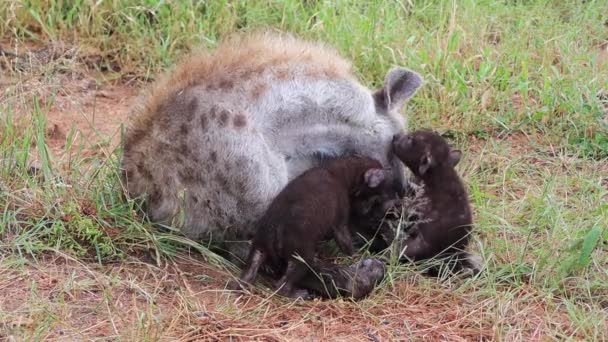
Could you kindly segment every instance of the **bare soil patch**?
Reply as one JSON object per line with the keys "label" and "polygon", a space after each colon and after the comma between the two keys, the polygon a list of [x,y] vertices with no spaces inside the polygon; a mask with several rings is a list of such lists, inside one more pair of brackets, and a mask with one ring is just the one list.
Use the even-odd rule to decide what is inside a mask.
{"label": "bare soil patch", "polygon": [[13,48],[9,52],[6,43],[0,47],[0,101],[22,125],[31,124],[31,116],[38,106],[47,121],[47,143],[54,153],[61,154],[71,130],[75,130],[73,145],[77,146],[83,142],[87,148],[93,148],[98,144],[103,144],[110,148],[116,147],[120,140],[120,127],[126,120],[130,109],[137,94],[137,88],[120,80],[111,81],[115,74],[100,71],[100,65],[96,64],[101,58],[94,52],[85,52],[59,44],[38,48],[30,44]]}

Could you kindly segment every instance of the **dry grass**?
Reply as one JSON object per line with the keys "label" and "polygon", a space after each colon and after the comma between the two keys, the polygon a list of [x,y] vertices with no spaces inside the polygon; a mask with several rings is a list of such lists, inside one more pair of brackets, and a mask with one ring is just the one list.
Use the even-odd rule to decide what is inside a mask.
{"label": "dry grass", "polygon": [[275,297],[267,290],[240,295],[221,290],[230,276],[197,259],[184,256],[158,266],[135,259],[103,266],[84,263],[60,253],[47,253],[34,262],[5,257],[1,263],[1,316],[6,336],[21,340],[43,339],[48,340],[116,339],[137,340],[246,340],[257,339],[267,341],[308,340],[348,340],[375,341],[424,339],[457,341],[502,339],[507,340],[542,340],[549,337],[569,336],[583,338],[583,333],[568,318],[568,307],[545,301],[537,290],[527,285],[503,290],[496,294],[483,294],[475,283],[445,285],[412,274],[399,280],[394,286],[386,286],[367,299],[357,302],[346,300],[330,301],[294,302]]}

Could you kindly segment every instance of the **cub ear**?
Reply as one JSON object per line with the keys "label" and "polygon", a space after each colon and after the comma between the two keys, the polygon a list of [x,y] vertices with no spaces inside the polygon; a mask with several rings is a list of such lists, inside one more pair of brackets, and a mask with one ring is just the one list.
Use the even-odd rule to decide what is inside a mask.
{"label": "cub ear", "polygon": [[373,95],[377,108],[378,108],[386,112],[400,109],[405,102],[407,100],[413,96],[423,83],[422,77],[417,73],[401,67],[397,67],[392,69],[387,73],[383,87],[375,92]]}
{"label": "cub ear", "polygon": [[421,158],[418,170],[420,175],[424,175],[434,164],[435,163],[434,159],[429,152],[426,152]]}
{"label": "cub ear", "polygon": [[376,188],[381,185],[385,178],[386,178],[386,174],[385,170],[376,168],[372,169],[370,169],[365,172],[364,177],[364,181],[366,185],[370,188]]}
{"label": "cub ear", "polygon": [[459,162],[461,158],[462,154],[461,150],[451,150],[449,154],[449,158],[448,159],[449,165],[453,167],[457,165]]}

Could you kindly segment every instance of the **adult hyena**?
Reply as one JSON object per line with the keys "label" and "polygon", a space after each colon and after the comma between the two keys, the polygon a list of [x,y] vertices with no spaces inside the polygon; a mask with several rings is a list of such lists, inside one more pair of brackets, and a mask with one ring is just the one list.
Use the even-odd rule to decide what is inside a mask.
{"label": "adult hyena", "polygon": [[[389,71],[381,88],[372,92],[360,84],[353,73],[351,64],[331,48],[321,43],[301,40],[290,35],[265,32],[235,35],[223,41],[214,52],[196,52],[177,65],[174,71],[157,81],[135,109],[126,136],[122,163],[124,181],[131,197],[148,194],[146,212],[153,221],[175,225],[177,215],[183,218],[180,228],[185,235],[193,239],[209,239],[244,259],[249,245],[235,242],[249,240],[253,235],[254,222],[261,216],[271,201],[289,181],[325,158],[358,154],[371,157],[392,168],[395,191],[401,193],[404,186],[404,166],[391,152],[391,142],[394,135],[403,130],[406,121],[398,112],[422,84],[422,78],[416,73],[403,68],[395,68]],[[329,273],[339,273],[344,269],[329,269]]]}

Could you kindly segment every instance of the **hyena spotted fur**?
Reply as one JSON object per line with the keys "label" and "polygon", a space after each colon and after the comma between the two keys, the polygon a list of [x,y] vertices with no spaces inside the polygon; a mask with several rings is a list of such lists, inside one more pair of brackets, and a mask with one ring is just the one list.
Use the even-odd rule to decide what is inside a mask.
{"label": "hyena spotted fur", "polygon": [[248,245],[227,245],[228,241],[248,240],[254,235],[253,224],[263,213],[272,200],[290,180],[327,158],[357,154],[371,157],[392,168],[395,193],[404,193],[404,165],[390,152],[393,135],[403,131],[406,119],[399,113],[408,99],[413,96],[424,80],[416,73],[399,66],[388,71],[382,87],[371,91],[357,81],[350,63],[335,50],[323,43],[303,40],[287,34],[259,32],[234,35],[222,41],[214,52],[198,51],[191,54],[170,73],[155,83],[133,111],[125,138],[122,165],[124,182],[131,198],[147,194],[146,212],[154,222],[175,224],[176,215],[182,212],[183,222],[180,228],[185,235],[193,239],[211,239],[242,259],[246,256]]}

